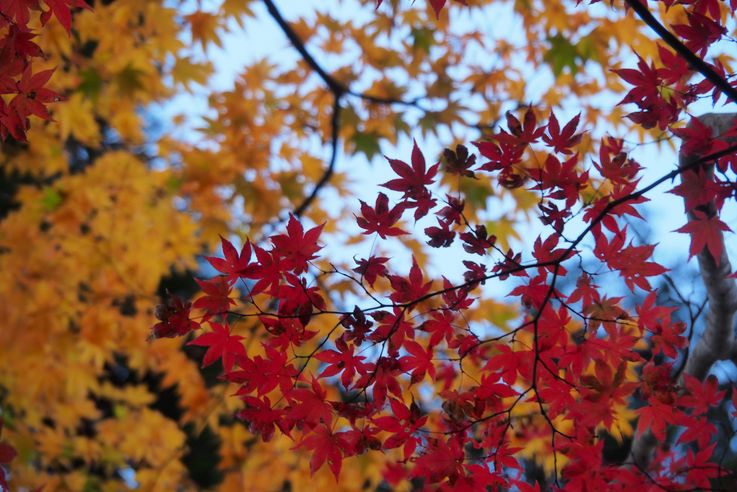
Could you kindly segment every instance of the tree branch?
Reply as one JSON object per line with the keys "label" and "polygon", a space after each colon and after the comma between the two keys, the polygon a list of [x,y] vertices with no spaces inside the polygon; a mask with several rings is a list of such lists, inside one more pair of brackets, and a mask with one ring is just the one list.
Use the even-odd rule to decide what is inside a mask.
{"label": "tree branch", "polygon": [[636,12],[638,16],[672,48],[687,61],[692,68],[710,81],[713,85],[717,87],[733,102],[737,102],[737,89],[733,88],[729,83],[703,60],[695,54],[653,16],[646,5],[639,0],[625,0],[626,4]]}
{"label": "tree branch", "polygon": [[[720,230],[719,235],[722,251],[718,264],[706,247],[698,255],[699,268],[706,290],[709,305],[704,332],[694,347],[688,354],[688,359],[679,378],[679,385],[683,386],[683,375],[687,374],[701,380],[705,378],[715,361],[732,358],[735,345],[734,321],[737,310],[737,286],[734,280],[729,277],[732,270],[724,242],[724,236]],[[650,431],[635,437],[631,450],[634,461],[639,466],[646,469],[651,459],[652,451],[659,443]],[[721,136],[737,121],[737,113],[718,114],[710,113],[697,118],[700,122],[712,129],[713,136]],[[703,170],[709,178],[714,175],[714,160],[704,161],[703,157],[685,155],[682,150],[679,156],[679,169],[691,167],[700,162]],[[718,212],[713,200],[707,206],[707,215],[712,216]],[[688,221],[695,220],[693,211],[688,210]],[[736,139],[729,139],[730,143]]]}
{"label": "tree branch", "polygon": [[301,217],[311,204],[316,198],[319,192],[329,181],[333,174],[337,158],[339,137],[339,130],[341,110],[340,99],[337,95],[334,99],[331,121],[331,156],[328,166],[323,173],[320,179],[315,185],[312,191],[293,212],[294,216]]}
{"label": "tree branch", "polygon": [[328,87],[333,94],[338,98],[349,91],[345,86],[326,71],[307,50],[305,45],[291,26],[283,17],[272,0],[263,0],[269,13],[290,41],[293,46],[300,54],[311,69],[315,71]]}

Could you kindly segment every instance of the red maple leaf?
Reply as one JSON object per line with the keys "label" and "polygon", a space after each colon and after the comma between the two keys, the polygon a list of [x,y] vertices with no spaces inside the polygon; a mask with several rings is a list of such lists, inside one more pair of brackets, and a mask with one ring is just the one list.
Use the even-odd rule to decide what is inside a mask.
{"label": "red maple leaf", "polygon": [[224,315],[235,302],[230,296],[232,288],[226,277],[221,276],[206,280],[194,279],[205,294],[194,301],[193,307],[200,309],[205,309],[206,312],[203,318],[203,322],[213,316],[220,315]]}
{"label": "red maple leaf", "polygon": [[458,144],[455,151],[454,151],[449,148],[444,149],[443,156],[445,165],[444,167],[444,171],[451,174],[473,178],[475,178],[475,173],[471,169],[476,163],[476,155],[470,155],[466,146]]}
{"label": "red maple leaf", "polygon": [[716,216],[709,217],[703,212],[696,210],[693,212],[694,218],[685,225],[675,231],[691,234],[691,243],[689,253],[689,259],[694,256],[700,254],[706,247],[717,265],[720,265],[721,255],[724,248],[722,231],[732,231],[729,227]]}
{"label": "red maple leaf", "polygon": [[429,438],[424,453],[415,460],[415,468],[411,471],[412,476],[418,477],[422,477],[430,483],[436,483],[442,481],[447,477],[451,482],[455,481],[462,472],[462,467],[465,457],[465,453],[461,445],[456,438],[452,438],[445,442],[438,439]]}
{"label": "red maple leaf", "polygon": [[430,3],[436,15],[436,18],[439,18],[440,13],[445,5],[446,1],[447,0],[429,0]]}
{"label": "red maple leaf", "polygon": [[404,458],[407,459],[414,453],[416,447],[421,440],[414,436],[422,427],[426,422],[428,417],[422,414],[419,408],[413,401],[409,407],[400,401],[393,398],[389,400],[392,415],[382,416],[374,419],[374,422],[380,430],[386,431],[393,434],[384,441],[384,449],[393,449],[403,445]]}
{"label": "red maple leaf", "polygon": [[508,139],[500,139],[497,143],[490,141],[484,141],[472,142],[477,148],[481,155],[489,159],[489,162],[484,163],[480,169],[486,171],[506,170],[513,165],[521,162],[526,146],[510,142]]}
{"label": "red maple leaf", "polygon": [[677,34],[685,39],[685,45],[699,56],[704,57],[710,45],[717,41],[727,33],[727,29],[718,22],[698,13],[687,13],[688,24],[682,24],[674,25],[673,28]]}
{"label": "red maple leaf", "polygon": [[703,123],[697,118],[692,118],[687,127],[681,128],[673,128],[670,130],[682,140],[681,153],[687,156],[703,156],[727,147],[726,142],[714,139],[712,128]]}
{"label": "red maple leaf", "polygon": [[284,420],[284,411],[272,408],[271,402],[268,397],[258,398],[250,396],[241,396],[242,399],[247,406],[236,413],[236,417],[245,422],[250,432],[260,435],[264,442],[268,442],[273,436],[276,425],[285,435],[289,435],[289,427]]}
{"label": "red maple leaf", "polygon": [[45,104],[59,100],[59,94],[44,87],[55,70],[53,69],[46,70],[32,74],[30,63],[24,72],[20,81],[17,85],[18,91],[17,95],[8,103],[8,108],[14,111],[24,119],[31,115],[34,115],[45,120],[49,120],[50,116]]}
{"label": "red maple leaf", "polygon": [[323,247],[316,244],[319,237],[325,224],[318,225],[305,232],[300,222],[291,214],[289,220],[287,227],[287,233],[270,237],[274,247],[273,252],[279,255],[283,260],[285,268],[293,270],[296,275],[306,271],[308,262],[316,258],[315,253]]}
{"label": "red maple leaf", "polygon": [[49,8],[49,10],[44,12],[41,17],[42,24],[46,24],[52,15],[53,14],[66,30],[68,34],[71,34],[71,20],[72,22],[71,8],[79,8],[92,9],[82,0],[43,0]]}
{"label": "red maple leaf", "polygon": [[349,388],[356,373],[362,374],[366,374],[369,366],[362,361],[366,358],[363,356],[358,356],[354,355],[355,346],[353,344],[349,345],[341,338],[336,339],[336,347],[339,351],[331,350],[325,350],[315,355],[316,359],[328,364],[326,368],[321,372],[320,377],[328,377],[336,375],[342,372],[340,379],[345,388]]}
{"label": "red maple leaf", "polygon": [[663,68],[657,69],[653,63],[649,65],[638,55],[637,70],[627,68],[613,71],[627,82],[635,86],[625,96],[619,104],[634,103],[638,105],[640,111],[628,114],[628,118],[646,128],[652,128],[656,126],[663,130],[678,117],[679,111],[675,104],[676,99],[664,100],[660,92],[663,85]]}
{"label": "red maple leaf", "polygon": [[424,229],[424,233],[431,239],[426,243],[430,246],[436,248],[441,247],[448,247],[453,243],[456,232],[450,229],[450,224],[447,222],[438,218],[438,226],[432,226]]}
{"label": "red maple leaf", "polygon": [[[4,442],[0,442],[0,490],[10,490],[6,480],[7,480],[7,474],[6,476],[5,466],[9,465],[12,460],[17,456],[17,451],[13,446]],[[3,420],[0,418],[0,435],[2,432],[3,424]]]}
{"label": "red maple leaf", "polygon": [[224,368],[226,372],[230,372],[236,359],[240,357],[246,357],[247,355],[245,347],[241,341],[244,337],[237,335],[231,335],[230,326],[226,323],[217,323],[211,322],[210,325],[213,331],[205,333],[201,335],[187,344],[196,346],[209,347],[203,358],[202,367],[206,367],[221,359]]}
{"label": "red maple leaf", "polygon": [[401,203],[389,209],[388,198],[384,193],[379,193],[376,200],[375,207],[372,207],[360,200],[362,217],[356,217],[357,224],[365,230],[362,234],[370,234],[376,232],[383,240],[388,236],[396,236],[405,234],[407,232],[398,227],[393,226],[400,218],[404,210],[404,206]]}
{"label": "red maple leaf", "polygon": [[444,338],[447,342],[451,341],[455,333],[455,329],[453,325],[454,316],[451,310],[444,310],[442,311],[435,311],[431,314],[431,318],[423,323],[420,328],[425,331],[431,334],[429,342],[429,346],[433,347],[440,343]]}
{"label": "red maple leaf", "polygon": [[4,0],[0,6],[0,13],[9,19],[14,19],[17,24],[21,26],[26,26],[30,20],[29,11],[29,2],[26,0]]}
{"label": "red maple leaf", "polygon": [[221,236],[221,242],[224,258],[210,257],[205,258],[217,271],[226,275],[230,283],[235,283],[239,278],[252,276],[256,267],[249,263],[251,255],[251,245],[250,241],[246,241],[242,246],[240,254],[231,242]]}
{"label": "red maple leaf", "polygon": [[628,159],[627,155],[623,150],[623,140],[610,137],[606,137],[602,142],[599,152],[600,163],[593,162],[594,166],[604,178],[608,179],[615,184],[625,184],[634,180],[637,174],[642,168],[637,162],[632,159]]}
{"label": "red maple leaf", "polygon": [[701,168],[699,168],[695,171],[691,170],[681,174],[681,183],[668,192],[682,197],[686,205],[686,210],[692,210],[701,205],[705,205],[714,200],[717,210],[721,209],[725,199],[732,194],[732,186],[723,186],[718,183]]}
{"label": "red maple leaf", "polygon": [[358,266],[352,270],[360,274],[369,284],[372,288],[377,277],[386,277],[388,272],[385,263],[390,259],[386,257],[369,256],[368,260],[362,258],[357,261]]}
{"label": "red maple leaf", "polygon": [[422,196],[427,186],[434,182],[433,178],[437,173],[439,162],[427,169],[425,159],[417,145],[416,141],[413,141],[413,148],[411,156],[411,166],[400,160],[387,158],[392,168],[400,177],[389,181],[380,186],[396,191],[404,193],[404,198],[418,198]]}
{"label": "red maple leaf", "polygon": [[[516,144],[524,146],[537,141],[543,134],[545,130],[545,126],[537,128],[537,119],[531,107],[528,107],[523,118],[523,124],[508,110],[506,114],[506,119],[510,134],[516,138],[510,139]],[[507,134],[503,134],[508,138],[511,137]]]}
{"label": "red maple leaf", "polygon": [[412,302],[420,298],[429,292],[433,281],[424,282],[424,276],[416,260],[413,256],[411,269],[407,278],[397,275],[389,275],[388,277],[394,291],[390,296],[391,301],[398,303]]}
{"label": "red maple leaf", "polygon": [[256,255],[258,265],[254,270],[253,274],[254,278],[258,279],[249,292],[253,295],[266,291],[274,296],[277,292],[282,278],[282,273],[287,269],[282,261],[281,255],[274,251],[268,251],[256,245],[253,245],[253,250]]}
{"label": "red maple leaf", "polygon": [[399,360],[402,371],[411,371],[411,383],[417,383],[423,380],[426,374],[429,374],[431,378],[435,378],[435,367],[433,363],[433,348],[424,349],[418,342],[411,340],[404,342],[404,347],[407,351],[409,355],[400,358]]}
{"label": "red maple leaf", "polygon": [[155,315],[160,322],[155,324],[153,328],[152,338],[177,337],[188,333],[200,327],[199,323],[190,319],[190,312],[192,304],[183,300],[177,296],[169,294],[165,304],[160,304],[156,306]]}
{"label": "red maple leaf", "polygon": [[331,404],[327,399],[327,391],[322,387],[317,379],[312,376],[311,388],[301,387],[292,390],[286,395],[290,402],[291,410],[289,414],[290,418],[298,422],[302,422],[311,427],[321,424],[330,424],[333,419],[333,408]]}
{"label": "red maple leaf", "polygon": [[334,434],[332,430],[325,424],[321,424],[314,429],[312,433],[303,438],[295,448],[305,448],[312,451],[312,456],[310,462],[310,470],[312,475],[327,462],[328,466],[335,477],[337,483],[341,468],[343,457],[343,450],[350,447],[349,443],[338,433]]}
{"label": "red maple leaf", "polygon": [[496,236],[492,235],[488,235],[487,230],[485,225],[481,224],[476,226],[471,232],[464,232],[459,235],[459,238],[464,242],[463,249],[470,254],[477,254],[483,256],[486,254],[487,250],[493,247],[496,242]]}
{"label": "red maple leaf", "polygon": [[581,140],[583,134],[574,134],[579,123],[580,117],[580,113],[568,122],[561,131],[556,115],[551,111],[550,118],[547,127],[547,134],[542,136],[543,141],[557,153],[572,154],[571,148],[577,145]]}

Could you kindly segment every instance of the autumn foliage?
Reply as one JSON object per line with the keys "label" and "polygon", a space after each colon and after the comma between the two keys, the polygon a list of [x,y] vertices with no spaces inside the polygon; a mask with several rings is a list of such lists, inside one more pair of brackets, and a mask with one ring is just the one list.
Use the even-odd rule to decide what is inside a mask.
{"label": "autumn foliage", "polygon": [[[729,256],[729,212],[737,192],[737,113],[705,114],[710,108],[737,103],[731,54],[737,3],[717,0],[576,2],[353,1],[311,11],[270,0],[208,2],[14,0],[0,3],[0,293],[0,361],[0,490],[88,491],[153,490],[733,490],[737,481],[737,452],[733,449],[737,396],[733,388],[737,287]],[[207,58],[234,33],[269,24],[280,39],[275,58],[250,58],[228,90],[214,88],[215,67]],[[682,251],[647,234],[647,202],[661,190],[678,199]],[[655,141],[664,159],[651,163],[637,157],[642,144]],[[182,100],[205,100],[208,110],[197,116]],[[689,298],[686,281],[700,285]]]}

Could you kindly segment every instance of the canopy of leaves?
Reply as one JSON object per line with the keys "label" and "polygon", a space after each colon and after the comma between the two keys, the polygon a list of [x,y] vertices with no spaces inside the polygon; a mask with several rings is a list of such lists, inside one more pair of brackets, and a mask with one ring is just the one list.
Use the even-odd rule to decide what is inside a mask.
{"label": "canopy of leaves", "polygon": [[[568,490],[729,488],[733,481],[730,416],[725,388],[688,368],[689,347],[702,307],[686,322],[656,295],[667,270],[653,259],[655,246],[638,238],[628,221],[640,220],[639,206],[652,188],[684,173],[682,184],[673,189],[687,203],[680,232],[689,234],[692,247],[681,256],[729,269],[723,233],[730,229],[718,213],[735,194],[734,124],[718,132],[696,120],[684,127],[690,105],[699,98],[735,102],[732,59],[719,48],[734,29],[735,2],[677,1],[639,2],[355,0],[295,8],[288,1],[14,0],[0,3],[0,204],[0,410],[0,488],[58,490],[323,490],[363,490],[420,488],[458,490],[563,488]],[[232,32],[266,23],[278,29],[273,55],[247,63],[226,89],[215,89],[209,56]],[[665,131],[682,138],[691,163],[647,186],[639,181],[644,165],[630,158],[623,137],[654,138]],[[387,179],[367,202],[354,199],[356,166],[380,166]],[[161,122],[160,109],[206,98],[208,109],[193,126],[188,111]],[[635,429],[662,442],[644,463],[628,456]],[[430,268],[431,258],[445,258],[439,275]],[[492,19],[509,19],[509,32]]]}

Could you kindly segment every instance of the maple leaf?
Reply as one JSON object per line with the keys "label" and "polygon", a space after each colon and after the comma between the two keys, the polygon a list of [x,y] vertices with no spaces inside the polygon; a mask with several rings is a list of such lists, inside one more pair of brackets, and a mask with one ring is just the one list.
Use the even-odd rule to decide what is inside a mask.
{"label": "maple leaf", "polygon": [[702,381],[688,374],[684,374],[684,381],[686,393],[680,397],[679,402],[680,404],[693,410],[696,415],[704,415],[712,408],[718,406],[724,398],[726,391],[720,391],[718,381],[716,377],[712,375],[708,376],[704,381]]}
{"label": "maple leaf", "polygon": [[49,10],[43,13],[41,17],[42,24],[46,24],[52,15],[53,14],[66,30],[69,35],[71,34],[71,20],[72,22],[71,8],[83,8],[91,10],[90,6],[84,0],[43,0],[45,4],[49,7]]}
{"label": "maple leaf", "polygon": [[722,231],[731,231],[731,229],[715,215],[710,217],[698,210],[693,210],[694,217],[687,224],[676,230],[676,232],[687,233],[691,235],[691,243],[689,251],[689,259],[699,254],[706,248],[709,252],[717,265],[720,264],[722,252],[724,247]]}
{"label": "maple leaf", "polygon": [[425,159],[417,145],[416,141],[413,141],[413,148],[411,156],[411,166],[404,162],[399,160],[386,157],[395,173],[401,177],[389,181],[381,185],[381,186],[394,191],[402,192],[405,198],[414,198],[421,196],[426,187],[434,182],[434,177],[437,173],[439,162],[427,169]]}
{"label": "maple leaf", "polygon": [[431,334],[430,339],[428,343],[430,347],[434,347],[444,339],[448,342],[451,341],[455,333],[455,329],[453,325],[454,315],[449,311],[442,311],[440,312],[433,312],[430,319],[426,321],[422,324],[421,329]]}
{"label": "maple leaf", "polygon": [[661,94],[663,83],[664,70],[656,68],[652,62],[649,66],[638,54],[637,70],[628,68],[612,70],[627,82],[635,86],[625,96],[619,104],[634,103],[642,110],[628,115],[631,120],[647,129],[657,126],[662,130],[678,118],[678,110],[675,104],[676,99],[665,100]]}
{"label": "maple leaf", "polygon": [[436,248],[441,247],[448,247],[452,244],[455,237],[455,231],[452,231],[448,222],[438,219],[438,225],[441,227],[433,226],[429,227],[424,230],[425,234],[431,239],[426,243],[430,246]]}
{"label": "maple leaf", "polygon": [[257,261],[257,265],[254,269],[253,276],[258,281],[251,287],[250,292],[253,295],[263,292],[267,292],[273,295],[277,293],[280,284],[282,280],[282,274],[288,269],[282,260],[282,256],[274,251],[268,251],[256,245],[253,245],[253,250],[256,255]]}
{"label": "maple leaf", "polygon": [[465,201],[456,197],[446,194],[446,201],[447,205],[441,209],[436,213],[438,220],[449,224],[462,224],[463,218],[463,212],[465,205]]}
{"label": "maple leaf", "polygon": [[460,311],[469,308],[474,301],[474,298],[468,298],[469,291],[466,287],[455,288],[447,278],[443,277],[443,287],[444,291],[441,295],[449,311]]}
{"label": "maple leaf", "polygon": [[631,182],[642,168],[636,161],[627,158],[627,154],[623,150],[623,141],[620,139],[615,139],[611,137],[606,137],[602,143],[599,150],[599,162],[593,162],[594,166],[604,178],[606,178],[616,184],[625,184]]}
{"label": "maple leaf", "polygon": [[543,141],[557,153],[572,154],[571,148],[579,144],[583,134],[574,135],[580,119],[580,113],[568,122],[561,131],[556,115],[551,111],[550,117],[547,127],[547,134],[542,135]]}
{"label": "maple leaf", "polygon": [[267,394],[278,387],[284,395],[288,393],[293,389],[293,379],[298,375],[298,371],[287,359],[287,352],[275,348],[268,344],[263,344],[266,357],[258,355],[252,359],[245,357],[236,361],[241,369],[225,374],[227,380],[243,385],[238,389],[238,395],[247,395],[255,391],[259,397]]}
{"label": "maple leaf", "polygon": [[340,381],[345,388],[349,388],[356,373],[362,374],[366,374],[369,366],[363,362],[365,356],[358,356],[354,355],[355,345],[346,345],[346,342],[339,338],[336,342],[336,347],[339,351],[331,350],[326,350],[318,353],[314,356],[318,360],[328,363],[328,366],[321,372],[320,377],[329,377],[341,373]]}
{"label": "maple leaf", "polygon": [[375,207],[371,207],[360,199],[362,217],[356,217],[356,221],[359,226],[365,230],[362,234],[370,234],[376,232],[383,240],[390,236],[396,236],[406,234],[406,232],[398,227],[393,226],[400,218],[404,210],[404,206],[400,204],[389,209],[388,202],[388,198],[384,193],[379,193],[376,200]]}
{"label": "maple leaf", "polygon": [[545,269],[553,274],[557,270],[560,275],[566,275],[567,271],[561,263],[575,254],[575,250],[570,250],[567,248],[554,248],[558,245],[559,237],[556,233],[549,236],[543,241],[541,236],[538,236],[533,247],[533,256],[537,259],[539,263],[551,263],[539,268]]}
{"label": "maple leaf", "polygon": [[291,345],[298,346],[314,337],[317,333],[317,331],[305,329],[305,324],[298,318],[285,316],[281,317],[260,316],[259,320],[263,323],[265,330],[274,336],[267,343],[272,347],[282,350],[287,350]]}
{"label": "maple leaf", "polygon": [[425,282],[422,271],[417,263],[416,259],[413,255],[412,264],[408,277],[393,275],[389,275],[388,278],[394,291],[390,294],[390,299],[397,303],[413,302],[426,294],[430,289],[432,285],[432,281]]}
{"label": "maple leaf", "polygon": [[669,85],[678,83],[680,81],[687,78],[691,74],[691,69],[686,60],[681,56],[671,51],[662,45],[658,43],[658,52],[664,68],[660,72],[664,82]]}
{"label": "maple leaf", "polygon": [[462,472],[462,465],[465,458],[465,453],[462,447],[454,437],[446,441],[430,438],[427,445],[424,453],[415,460],[415,467],[412,472],[412,476],[422,476],[431,483],[436,483],[448,478],[452,483]]}
{"label": "maple leaf", "polygon": [[366,279],[366,280],[372,288],[378,277],[386,277],[388,271],[384,263],[389,262],[389,258],[385,257],[370,256],[366,259],[360,258],[357,262],[358,266],[352,270],[360,274],[362,279]]}
{"label": "maple leaf", "polygon": [[313,313],[313,307],[319,311],[324,310],[326,305],[318,287],[314,286],[308,287],[305,279],[296,276],[290,273],[285,275],[287,283],[279,286],[275,296],[280,302],[278,311],[281,316],[297,316],[303,325],[307,325]]}
{"label": "maple leaf", "polygon": [[33,115],[45,120],[47,120],[51,117],[45,104],[55,101],[60,100],[59,94],[44,87],[56,69],[50,69],[35,73],[31,73],[31,67],[29,64],[23,73],[21,80],[17,83],[18,94],[12,98],[8,104],[8,110],[16,114],[20,121],[24,121],[24,128],[28,128],[27,117]]}
{"label": "maple leaf", "polygon": [[156,306],[155,315],[159,322],[153,326],[151,338],[175,337],[184,335],[200,327],[199,323],[190,319],[191,303],[184,300],[177,296],[167,293],[166,304],[160,304]]}
{"label": "maple leaf", "polygon": [[343,457],[343,450],[349,448],[350,444],[339,433],[335,434],[327,425],[321,424],[316,427],[313,431],[303,438],[295,448],[305,448],[312,451],[312,456],[310,462],[310,471],[312,475],[318,470],[327,462],[329,468],[333,474],[337,482],[341,470]]}
{"label": "maple leaf", "polygon": [[343,326],[348,330],[340,337],[347,342],[352,341],[356,346],[360,346],[362,344],[373,325],[372,321],[368,320],[364,312],[358,306],[354,306],[354,311],[350,314],[346,314],[341,317],[341,325]]}
{"label": "maple leaf", "polygon": [[245,347],[241,341],[244,337],[237,335],[232,335],[230,326],[226,323],[221,323],[209,322],[213,331],[202,334],[187,344],[188,345],[207,347],[207,350],[203,358],[202,367],[206,367],[221,359],[225,371],[230,373],[236,360],[240,357],[247,357]]}
{"label": "maple leaf", "polygon": [[246,278],[253,276],[256,266],[249,263],[251,255],[251,245],[250,241],[246,241],[242,246],[240,254],[231,242],[221,236],[221,242],[224,258],[210,257],[205,258],[217,271],[226,275],[230,283],[234,283],[240,278]]}
{"label": "maple leaf", "polygon": [[472,142],[477,148],[481,155],[489,159],[489,162],[484,163],[480,168],[481,170],[488,171],[506,170],[512,166],[521,162],[525,149],[524,145],[513,143],[506,139],[497,142],[485,141]]}
{"label": "maple leaf", "polygon": [[277,426],[285,435],[289,435],[289,427],[284,420],[284,411],[272,408],[271,402],[267,396],[260,398],[249,396],[242,396],[241,398],[247,406],[236,413],[236,417],[245,422],[250,432],[261,436],[262,439],[265,443],[271,440]]}
{"label": "maple leaf", "polygon": [[465,232],[460,234],[459,237],[464,243],[463,248],[466,252],[483,256],[487,253],[487,250],[493,247],[496,242],[496,236],[492,235],[488,235],[487,230],[485,225],[479,224],[470,232]]}
{"label": "maple leaf", "polygon": [[379,430],[382,430],[393,434],[384,441],[384,449],[391,449],[402,446],[405,459],[408,459],[414,452],[420,441],[415,435],[427,421],[427,416],[422,414],[419,408],[413,401],[409,407],[399,400],[390,397],[389,401],[391,410],[391,415],[376,417],[373,420]]}
{"label": "maple leaf", "polygon": [[436,15],[436,18],[439,18],[440,13],[445,5],[446,1],[447,0],[429,0],[430,3]]}
{"label": "maple leaf", "polygon": [[331,423],[333,419],[333,408],[330,402],[327,401],[327,393],[316,378],[312,377],[310,388],[297,388],[292,390],[286,395],[290,402],[294,401],[299,403],[291,405],[290,418],[296,421],[305,423],[310,426],[314,426],[322,423],[327,425]]}
{"label": "maple leaf", "polygon": [[407,351],[409,355],[403,357],[399,359],[400,365],[403,371],[411,371],[411,383],[414,384],[423,380],[426,374],[429,374],[431,378],[435,378],[435,367],[433,363],[433,351],[432,347],[425,349],[417,342],[410,340],[404,343],[404,347]]}
{"label": "maple leaf", "polygon": [[[10,490],[7,481],[7,477],[5,467],[9,465],[12,460],[14,460],[17,455],[17,450],[11,445],[4,442],[0,442],[0,490]],[[2,432],[4,422],[0,418],[0,435]]]}
{"label": "maple leaf", "polygon": [[284,268],[293,270],[296,275],[306,271],[308,262],[316,258],[315,253],[322,248],[317,242],[325,224],[324,223],[305,232],[300,222],[291,214],[289,220],[287,227],[287,234],[272,236],[271,240],[274,245],[274,252],[280,256],[283,260]]}
{"label": "maple leaf", "polygon": [[512,136],[516,137],[515,144],[525,146],[536,142],[543,134],[545,130],[545,126],[537,128],[537,119],[531,107],[528,107],[523,118],[523,124],[509,111],[506,114],[507,125]]}
{"label": "maple leaf", "polygon": [[697,118],[692,118],[687,127],[683,128],[673,128],[671,131],[683,141],[681,148],[681,153],[687,156],[703,156],[727,147],[726,142],[714,139],[712,133],[712,128],[703,123]]}
{"label": "maple leaf", "polygon": [[455,151],[448,148],[444,149],[443,153],[444,163],[444,169],[447,173],[476,179],[475,173],[471,169],[476,163],[476,155],[469,155],[468,149],[465,145],[458,144]]}
{"label": "maple leaf", "polygon": [[727,33],[727,29],[718,22],[696,12],[687,12],[688,24],[679,24],[672,26],[675,32],[686,40],[685,45],[699,56],[704,57],[710,45],[717,41]]}
{"label": "maple leaf", "polygon": [[203,322],[214,316],[226,314],[232,305],[235,305],[235,300],[229,297],[232,291],[232,286],[226,277],[217,277],[206,280],[194,279],[202,290],[204,295],[195,300],[193,304],[193,308],[200,308],[206,311]]}
{"label": "maple leaf", "polygon": [[28,2],[24,0],[7,0],[0,5],[0,13],[9,19],[14,19],[17,24],[23,26],[27,25],[30,19]]}

